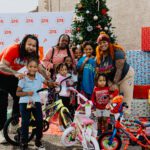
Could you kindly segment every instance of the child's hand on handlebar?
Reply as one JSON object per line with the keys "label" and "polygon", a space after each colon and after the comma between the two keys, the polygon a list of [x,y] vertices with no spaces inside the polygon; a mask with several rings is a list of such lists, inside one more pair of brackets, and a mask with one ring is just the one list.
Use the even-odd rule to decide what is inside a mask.
{"label": "child's hand on handlebar", "polygon": [[56,87],[60,85],[58,82],[49,82],[48,86],[51,87]]}

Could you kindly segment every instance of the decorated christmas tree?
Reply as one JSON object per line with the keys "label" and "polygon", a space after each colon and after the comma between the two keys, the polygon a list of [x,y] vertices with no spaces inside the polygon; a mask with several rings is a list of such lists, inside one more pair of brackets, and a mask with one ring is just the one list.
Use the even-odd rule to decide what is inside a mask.
{"label": "decorated christmas tree", "polygon": [[72,39],[74,44],[76,45],[80,44],[84,41],[86,41],[90,40],[94,42],[96,42],[96,40],[98,36],[101,31],[105,31],[110,37],[112,42],[114,43],[116,38],[113,34],[113,28],[111,22],[112,19],[108,14],[109,9],[107,8],[106,4],[106,0],[80,0],[80,2],[76,4],[75,9],[75,13],[73,18],[72,29]]}

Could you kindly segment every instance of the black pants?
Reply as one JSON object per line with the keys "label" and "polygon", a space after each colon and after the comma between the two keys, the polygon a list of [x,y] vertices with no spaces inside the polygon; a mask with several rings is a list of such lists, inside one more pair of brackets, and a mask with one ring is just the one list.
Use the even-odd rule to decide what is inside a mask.
{"label": "black pants", "polygon": [[25,103],[20,103],[20,109],[22,121],[21,124],[21,142],[23,143],[27,143],[28,141],[28,134],[30,120],[31,114],[31,111],[35,119],[36,123],[36,140],[39,141],[40,141],[42,137],[43,121],[42,109],[41,104],[40,102],[35,102],[35,108],[34,108],[27,110],[27,104]]}
{"label": "black pants", "polygon": [[13,98],[13,102],[12,115],[20,114],[19,113],[19,97],[16,96],[16,91],[18,84],[18,79],[16,77],[12,76],[8,76],[1,74],[0,75],[0,130],[4,128],[3,127],[7,119],[7,114],[8,98],[8,93],[10,93]]}

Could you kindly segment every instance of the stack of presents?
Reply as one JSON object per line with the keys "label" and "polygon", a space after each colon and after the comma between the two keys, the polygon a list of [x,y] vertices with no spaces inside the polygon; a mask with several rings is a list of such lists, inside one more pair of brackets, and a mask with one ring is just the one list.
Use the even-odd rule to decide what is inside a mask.
{"label": "stack of presents", "polygon": [[[127,62],[133,67],[135,72],[134,89],[132,105],[132,111],[131,109],[132,115],[131,119],[123,120],[123,124],[132,129],[137,128],[136,124],[134,122],[135,118],[139,118],[144,122],[150,121],[150,27],[143,27],[142,30],[142,46],[141,44],[142,50],[129,50],[125,53],[127,53]],[[147,128],[148,132],[150,133],[150,128]],[[126,138],[124,134],[122,138]]]}

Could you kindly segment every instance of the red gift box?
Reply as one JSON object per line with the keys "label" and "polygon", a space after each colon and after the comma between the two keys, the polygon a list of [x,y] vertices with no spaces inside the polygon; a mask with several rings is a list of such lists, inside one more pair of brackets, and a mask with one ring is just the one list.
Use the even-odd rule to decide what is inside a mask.
{"label": "red gift box", "polygon": [[150,88],[150,85],[134,85],[134,87],[133,98],[140,99],[148,99],[148,92]]}
{"label": "red gift box", "polygon": [[141,37],[142,35],[141,39],[142,37],[141,42],[141,49],[144,51],[150,51],[150,27],[142,27],[142,32]]}

